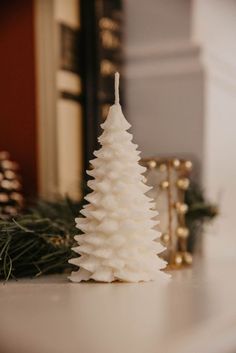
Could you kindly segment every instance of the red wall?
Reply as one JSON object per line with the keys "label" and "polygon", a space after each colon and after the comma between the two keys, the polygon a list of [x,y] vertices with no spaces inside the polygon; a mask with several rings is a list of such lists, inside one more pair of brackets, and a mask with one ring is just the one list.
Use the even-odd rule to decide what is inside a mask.
{"label": "red wall", "polygon": [[33,0],[1,0],[0,5],[0,150],[6,150],[10,152],[12,158],[20,164],[21,172],[23,178],[24,190],[27,195],[34,195],[37,190],[37,161],[36,150],[37,146],[36,135],[36,98],[35,86],[36,81],[35,74],[34,22],[34,17]]}

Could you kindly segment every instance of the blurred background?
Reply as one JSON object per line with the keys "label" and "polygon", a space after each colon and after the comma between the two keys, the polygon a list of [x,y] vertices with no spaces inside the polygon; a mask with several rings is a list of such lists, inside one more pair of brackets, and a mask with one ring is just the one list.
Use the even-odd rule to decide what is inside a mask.
{"label": "blurred background", "polygon": [[236,2],[232,0],[84,0],[2,0],[0,12],[0,122],[0,150],[8,151],[12,159],[19,163],[23,182],[24,194],[28,197],[40,196],[47,199],[66,194],[76,199],[81,197],[81,189],[93,150],[97,148],[97,137],[100,132],[100,124],[106,117],[109,105],[113,103],[113,78],[116,71],[121,72],[121,101],[127,119],[131,122],[134,139],[142,152],[142,157],[171,156],[190,159],[194,165],[193,177],[201,184],[209,198],[220,206],[220,215],[205,239],[209,256],[235,256],[236,238],[234,232],[234,201],[236,197],[235,131],[236,99],[236,68],[235,64],[236,44]]}

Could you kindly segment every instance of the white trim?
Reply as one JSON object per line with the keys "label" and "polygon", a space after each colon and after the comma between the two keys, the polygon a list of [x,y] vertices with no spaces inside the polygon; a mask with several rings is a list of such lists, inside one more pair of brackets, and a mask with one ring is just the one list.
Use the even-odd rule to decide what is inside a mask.
{"label": "white trim", "polygon": [[126,48],[126,56],[128,60],[135,60],[141,58],[148,58],[152,56],[159,58],[167,57],[167,58],[171,57],[191,55],[195,54],[198,55],[200,51],[199,45],[190,41],[170,41],[165,42],[151,43],[145,45],[137,46],[130,46]]}
{"label": "white trim", "polygon": [[36,46],[37,93],[38,125],[38,143],[39,187],[39,195],[45,198],[50,198],[57,193],[57,164],[56,131],[56,58],[55,37],[56,25],[53,16],[53,1],[41,0],[35,0],[35,24]]}
{"label": "white trim", "polygon": [[126,49],[127,69],[127,78],[140,78],[173,75],[180,75],[194,73],[198,73],[202,71],[202,66],[199,58],[200,54],[200,49],[198,45],[189,41],[169,41],[169,42],[144,45],[137,47],[129,47]]}

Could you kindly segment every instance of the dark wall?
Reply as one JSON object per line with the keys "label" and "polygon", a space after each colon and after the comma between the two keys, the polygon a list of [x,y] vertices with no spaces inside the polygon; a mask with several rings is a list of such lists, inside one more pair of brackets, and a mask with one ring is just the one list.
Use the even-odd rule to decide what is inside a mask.
{"label": "dark wall", "polygon": [[20,164],[21,172],[23,178],[24,190],[27,195],[34,195],[37,190],[37,152],[36,148],[37,144],[36,137],[36,95],[35,88],[36,84],[35,69],[34,11],[33,4],[33,0],[2,0],[0,3],[0,150],[6,150],[10,152],[12,158]]}

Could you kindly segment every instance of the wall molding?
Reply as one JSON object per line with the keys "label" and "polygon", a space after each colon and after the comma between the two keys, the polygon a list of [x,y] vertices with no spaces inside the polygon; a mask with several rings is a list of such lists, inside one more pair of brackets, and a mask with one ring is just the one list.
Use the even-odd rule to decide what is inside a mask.
{"label": "wall molding", "polygon": [[220,85],[224,85],[228,90],[232,90],[232,91],[235,95],[236,87],[236,66],[234,62],[234,58],[233,57],[230,61],[230,58],[226,58],[222,55],[221,55],[213,49],[206,49],[202,58],[204,63],[207,68],[207,72],[209,77],[215,81],[217,81]]}
{"label": "wall molding", "polygon": [[152,43],[147,45],[143,44],[137,47],[127,47],[125,53],[127,66],[126,75],[128,79],[174,75],[181,75],[193,73],[198,73],[202,71],[202,66],[200,58],[200,49],[199,45],[190,41],[169,41],[161,43]]}

